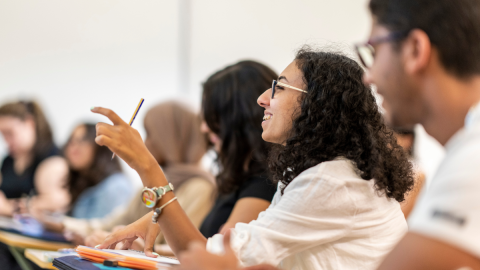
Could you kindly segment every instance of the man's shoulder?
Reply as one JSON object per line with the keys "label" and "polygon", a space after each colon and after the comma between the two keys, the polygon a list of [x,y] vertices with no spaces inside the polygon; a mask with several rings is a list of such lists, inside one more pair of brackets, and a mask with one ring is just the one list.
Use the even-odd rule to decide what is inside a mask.
{"label": "man's shoulder", "polygon": [[444,159],[441,163],[434,178],[438,178],[449,177],[453,174],[461,174],[465,176],[465,174],[470,174],[473,176],[480,175],[480,125],[477,125],[468,129],[463,129],[456,134],[446,146],[446,154]]}
{"label": "man's shoulder", "polygon": [[445,157],[427,189],[423,191],[409,219],[409,226],[411,231],[446,242],[480,256],[480,245],[476,238],[480,232],[480,151],[480,126],[463,129],[457,133],[447,145],[447,151]]}

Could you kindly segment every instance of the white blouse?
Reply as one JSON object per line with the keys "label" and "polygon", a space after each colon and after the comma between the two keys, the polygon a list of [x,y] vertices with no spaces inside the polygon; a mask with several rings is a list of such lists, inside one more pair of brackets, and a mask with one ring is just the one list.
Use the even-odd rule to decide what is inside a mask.
{"label": "white blouse", "polygon": [[[407,231],[407,224],[398,202],[393,199],[388,199],[373,187],[374,182],[361,179],[351,161],[344,159],[338,159],[328,162],[324,162],[301,173],[286,188],[282,196],[278,189],[270,207],[259,215],[258,219],[247,224],[239,222],[232,231],[232,246],[242,266],[248,266],[266,263],[288,269],[376,269],[384,257],[395,245]],[[217,235],[207,241],[207,249],[215,254],[223,249],[221,236]]]}

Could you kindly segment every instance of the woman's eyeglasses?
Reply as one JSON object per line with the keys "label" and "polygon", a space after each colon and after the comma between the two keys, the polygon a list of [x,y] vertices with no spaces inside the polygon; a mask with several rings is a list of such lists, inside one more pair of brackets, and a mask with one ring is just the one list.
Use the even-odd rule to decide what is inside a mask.
{"label": "woman's eyeglasses", "polygon": [[288,88],[305,93],[309,93],[308,92],[299,88],[294,87],[281,82],[279,82],[275,80],[273,80],[271,90],[272,88],[272,94],[271,99],[273,99],[275,94],[276,87],[277,85],[279,86]]}
{"label": "woman's eyeglasses", "polygon": [[403,31],[401,32],[393,32],[386,36],[382,37],[376,37],[372,38],[363,44],[359,44],[355,45],[355,49],[358,56],[363,66],[368,69],[373,65],[375,54],[375,50],[374,46],[381,43],[388,42],[396,41],[405,37],[408,35],[409,31]]}

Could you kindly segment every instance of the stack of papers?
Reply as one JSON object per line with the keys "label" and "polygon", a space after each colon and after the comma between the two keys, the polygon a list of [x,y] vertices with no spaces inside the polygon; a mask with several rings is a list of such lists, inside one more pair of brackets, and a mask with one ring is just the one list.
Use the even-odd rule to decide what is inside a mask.
{"label": "stack of papers", "polygon": [[179,264],[178,260],[172,258],[161,256],[154,258],[148,257],[142,252],[137,251],[133,250],[121,250],[101,249],[97,249],[84,246],[78,246],[76,250],[80,257],[98,263],[102,263],[106,260],[110,260],[118,262],[119,266],[137,269],[148,270],[152,270],[165,268],[169,268],[173,265],[177,265]]}

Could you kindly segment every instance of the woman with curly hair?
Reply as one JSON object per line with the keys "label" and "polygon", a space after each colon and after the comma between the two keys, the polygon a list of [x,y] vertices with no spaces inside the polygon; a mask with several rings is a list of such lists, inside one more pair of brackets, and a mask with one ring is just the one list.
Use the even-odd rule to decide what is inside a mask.
{"label": "woman with curly hair", "polygon": [[[238,222],[231,232],[231,250],[227,248],[224,257],[206,253],[204,246],[211,252],[224,253],[221,234],[206,240],[188,223],[177,203],[172,203],[163,209],[158,218],[158,225],[149,221],[151,214],[132,224],[124,230],[111,235],[99,248],[112,247],[123,240],[126,248],[135,237],[152,237],[160,227],[185,269],[233,269],[237,267],[236,256],[240,265],[245,266],[266,263],[288,269],[374,269],[408,229],[399,204],[413,184],[411,166],[404,151],[399,147],[391,131],[384,125],[371,89],[362,83],[363,70],[354,60],[340,54],[312,51],[307,48],[299,51],[295,59],[266,92],[259,97],[258,103],[265,109],[262,138],[266,141],[279,145],[271,152],[269,166],[274,177],[278,182],[278,189],[270,207],[259,215],[258,219],[247,224]],[[98,132],[97,142],[108,146],[139,171],[145,184],[149,186],[162,186],[167,183],[160,171],[145,165],[148,161],[131,150],[140,148],[140,142],[126,124],[109,110],[95,107],[94,111],[108,116],[116,126]],[[174,197],[171,193],[160,200],[159,206],[163,206]],[[179,254],[193,241],[199,241],[187,253]],[[125,144],[133,144],[135,140],[135,148],[129,149],[116,146]],[[113,129],[122,129],[122,136],[118,136]]]}

